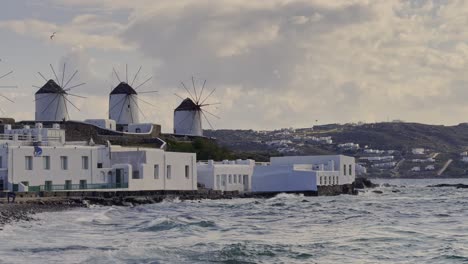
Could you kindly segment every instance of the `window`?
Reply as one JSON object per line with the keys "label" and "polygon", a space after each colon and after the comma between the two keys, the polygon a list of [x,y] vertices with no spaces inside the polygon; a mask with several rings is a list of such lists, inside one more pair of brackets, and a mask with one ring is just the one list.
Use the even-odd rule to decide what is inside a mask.
{"label": "window", "polygon": [[43,158],[43,169],[46,170],[50,170],[50,156],[45,156],[41,157]]}
{"label": "window", "polygon": [[171,179],[171,165],[167,165],[166,174],[167,179]]}
{"label": "window", "polygon": [[237,184],[237,175],[233,175],[233,183],[236,184]]}
{"label": "window", "polygon": [[339,176],[337,176],[336,180],[336,184],[339,184]]}
{"label": "window", "polygon": [[228,178],[228,183],[231,184],[232,182],[232,175],[229,175]]}
{"label": "window", "polygon": [[238,180],[239,184],[242,184],[242,178],[240,174]]}
{"label": "window", "polygon": [[140,179],[140,175],[139,171],[133,171],[132,175],[132,179]]}
{"label": "window", "polygon": [[141,129],[140,128],[136,128],[135,131],[135,133],[141,133]]}
{"label": "window", "polygon": [[220,175],[216,175],[216,187],[218,187],[219,189],[220,185]]}
{"label": "window", "polygon": [[32,156],[25,156],[25,169],[28,170],[33,170],[33,160]]}
{"label": "window", "polygon": [[157,164],[155,165],[154,166],[154,179],[159,179],[159,165]]}
{"label": "window", "polygon": [[188,180],[190,176],[190,167],[191,166],[187,165],[185,167],[185,176]]}
{"label": "window", "polygon": [[89,168],[89,160],[88,156],[82,156],[82,169],[84,170],[88,170]]}
{"label": "window", "polygon": [[4,157],[0,156],[0,168],[3,168],[3,166],[2,163],[3,165],[2,158]]}
{"label": "window", "polygon": [[82,189],[87,189],[87,180],[80,180],[79,184],[79,188]]}
{"label": "window", "polygon": [[68,157],[66,156],[62,156],[60,157],[61,163],[61,169],[64,170],[68,170]]}
{"label": "window", "polygon": [[70,180],[66,180],[65,183],[65,188],[63,189],[67,190],[71,190],[72,188],[72,181]]}
{"label": "window", "polygon": [[97,168],[103,168],[103,163],[97,163]]}
{"label": "window", "polygon": [[352,166],[350,163],[349,168],[349,175],[352,176]]}
{"label": "window", "polygon": [[224,174],[222,176],[222,183],[221,181],[222,185],[221,183],[222,186],[226,186],[226,176],[228,175]]}
{"label": "window", "polygon": [[4,190],[5,186],[4,184],[4,180],[2,179],[0,179],[0,191]]}
{"label": "window", "polygon": [[332,183],[332,176],[329,176],[329,181],[328,181],[331,186]]}
{"label": "window", "polygon": [[320,185],[324,184],[323,183],[323,177],[321,175],[320,180]]}
{"label": "window", "polygon": [[52,181],[45,181],[44,189],[47,191],[52,191]]}
{"label": "window", "polygon": [[346,164],[343,165],[343,171],[345,177],[346,175]]}

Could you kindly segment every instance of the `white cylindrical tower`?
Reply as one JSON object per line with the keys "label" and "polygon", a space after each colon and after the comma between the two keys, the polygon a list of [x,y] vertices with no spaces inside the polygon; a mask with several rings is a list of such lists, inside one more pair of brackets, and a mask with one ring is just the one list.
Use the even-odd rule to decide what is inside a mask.
{"label": "white cylindrical tower", "polygon": [[187,98],[174,110],[174,134],[180,135],[203,136],[202,124],[201,115],[201,110],[200,106],[194,103],[191,99]]}
{"label": "white cylindrical tower", "polygon": [[114,88],[110,94],[109,101],[109,118],[116,121],[117,124],[122,125],[126,125],[134,123],[139,123],[139,113],[138,104],[137,93],[131,86],[124,82],[121,82],[118,86]]}
{"label": "white cylindrical tower", "polygon": [[67,107],[67,103],[65,97],[67,94],[54,80],[50,80],[35,93],[35,121],[64,121],[69,119],[68,114]]}

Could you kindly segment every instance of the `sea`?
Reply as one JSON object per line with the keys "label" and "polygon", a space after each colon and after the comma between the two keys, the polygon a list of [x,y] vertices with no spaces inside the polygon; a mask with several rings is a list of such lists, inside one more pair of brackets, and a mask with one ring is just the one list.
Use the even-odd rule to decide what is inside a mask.
{"label": "sea", "polygon": [[404,179],[398,180],[378,179],[373,181],[382,184],[387,183],[392,186],[365,190],[356,196],[344,195],[329,197],[305,197],[301,195],[281,194],[269,199],[243,199],[221,200],[183,201],[175,199],[156,204],[127,207],[111,207],[99,206],[35,215],[36,221],[14,223],[6,226],[0,233],[0,263],[236,263],[468,263],[468,189],[457,189],[452,187],[436,188],[427,186],[442,183],[468,183],[468,179],[432,179],[418,180]]}

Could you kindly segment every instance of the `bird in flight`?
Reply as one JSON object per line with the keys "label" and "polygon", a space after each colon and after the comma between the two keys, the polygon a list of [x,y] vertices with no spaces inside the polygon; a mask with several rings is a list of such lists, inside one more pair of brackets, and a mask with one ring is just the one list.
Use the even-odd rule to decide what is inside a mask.
{"label": "bird in flight", "polygon": [[53,32],[53,33],[50,37],[50,38],[52,41],[55,36],[56,32]]}

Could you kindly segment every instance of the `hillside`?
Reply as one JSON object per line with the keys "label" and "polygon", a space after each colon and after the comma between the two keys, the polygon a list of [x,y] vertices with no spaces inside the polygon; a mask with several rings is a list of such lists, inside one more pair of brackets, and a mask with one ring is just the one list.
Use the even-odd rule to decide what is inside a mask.
{"label": "hillside", "polygon": [[[468,149],[468,124],[461,124],[454,126],[431,125],[415,123],[393,122],[383,122],[385,123],[361,124],[335,124],[316,126],[314,128],[284,129],[269,131],[239,130],[206,130],[205,135],[216,139],[219,144],[237,153],[269,152],[275,155],[308,155],[340,153],[355,156],[358,162],[366,167],[370,176],[405,177],[462,177],[467,176],[468,163],[462,161],[463,157],[459,155]],[[444,171],[440,175],[436,175],[450,159],[452,160]],[[414,148],[424,149],[423,153],[415,154],[411,152]]]}

